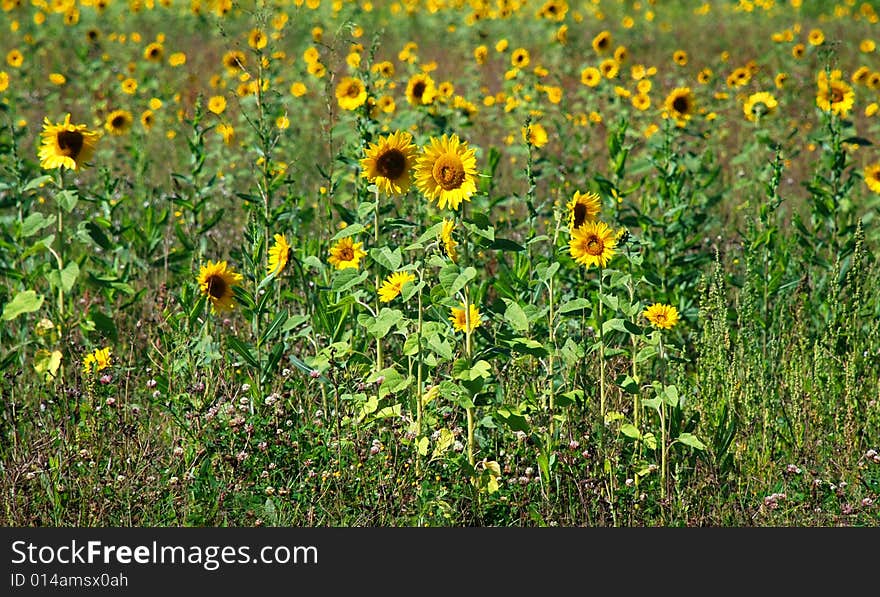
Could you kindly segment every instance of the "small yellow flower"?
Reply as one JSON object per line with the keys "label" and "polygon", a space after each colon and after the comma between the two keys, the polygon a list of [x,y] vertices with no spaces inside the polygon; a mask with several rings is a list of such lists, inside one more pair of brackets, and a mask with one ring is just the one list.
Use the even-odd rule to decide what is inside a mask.
{"label": "small yellow flower", "polygon": [[642,314],[654,327],[662,329],[670,329],[676,325],[680,319],[678,311],[674,306],[658,303],[654,303],[645,310]]}
{"label": "small yellow flower", "polygon": [[361,242],[355,243],[351,237],[344,237],[337,242],[330,250],[329,263],[339,270],[350,268],[358,269],[360,259],[368,254],[362,249],[363,243]]}
{"label": "small yellow flower", "polygon": [[100,371],[112,365],[111,350],[108,346],[104,348],[96,350],[85,357],[83,361],[83,373],[88,374]]}
{"label": "small yellow flower", "polygon": [[469,306],[467,312],[464,303],[460,303],[462,308],[452,308],[450,317],[449,318],[453,324],[455,331],[471,332],[482,324],[481,314],[476,306],[472,302]]}
{"label": "small yellow flower", "polygon": [[396,272],[389,275],[378,290],[379,297],[381,302],[389,302],[401,294],[404,285],[408,282],[414,282],[415,276],[409,272]]}
{"label": "small yellow flower", "polygon": [[269,250],[268,255],[267,274],[280,274],[286,266],[290,257],[291,248],[284,234],[275,234],[273,238],[275,242]]}

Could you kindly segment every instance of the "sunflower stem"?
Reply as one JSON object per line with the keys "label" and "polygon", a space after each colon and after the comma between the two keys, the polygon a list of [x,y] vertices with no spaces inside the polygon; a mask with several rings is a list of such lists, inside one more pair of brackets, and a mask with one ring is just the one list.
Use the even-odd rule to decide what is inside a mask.
{"label": "sunflower stem", "polygon": [[[374,245],[377,249],[379,245],[379,191],[377,185],[375,193],[375,200],[373,213],[374,219]],[[377,371],[383,370],[383,349],[381,339],[377,335],[376,340],[376,365]],[[381,283],[381,279],[378,272],[375,277],[375,288],[378,289]],[[378,314],[380,310],[380,299],[377,293],[376,302],[376,313]]]}
{"label": "sunflower stem", "polygon": [[[416,442],[420,440],[422,429],[423,372],[422,337],[423,309],[422,292],[419,288],[417,299],[417,342],[417,374],[416,407]],[[420,456],[417,448],[415,457],[416,465],[416,476],[420,476]],[[421,285],[422,279],[422,270],[419,268],[419,282]]]}
{"label": "sunflower stem", "polygon": [[599,339],[600,375],[600,413],[604,421],[606,405],[605,380],[605,352],[603,324],[603,305],[602,301],[603,283],[603,278],[604,270],[600,268],[598,298],[598,306],[597,323]]}
{"label": "sunflower stem", "polygon": [[[465,353],[468,366],[470,366],[472,357],[471,325],[469,292],[466,286],[464,292],[465,338]],[[473,451],[474,435],[474,407],[470,406],[466,408],[467,422],[467,454],[469,464],[473,467],[475,463]]]}

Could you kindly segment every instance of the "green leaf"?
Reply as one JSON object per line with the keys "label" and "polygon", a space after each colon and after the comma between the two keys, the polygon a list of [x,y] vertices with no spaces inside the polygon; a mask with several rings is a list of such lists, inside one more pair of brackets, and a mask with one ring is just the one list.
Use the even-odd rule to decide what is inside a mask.
{"label": "green leaf", "polygon": [[365,229],[364,226],[358,223],[354,223],[347,226],[338,232],[331,238],[331,242],[335,241],[361,233]]}
{"label": "green leaf", "polygon": [[21,223],[21,236],[25,238],[34,235],[40,230],[51,225],[55,222],[56,217],[54,214],[47,217],[38,212],[33,212]]}
{"label": "green leaf", "polygon": [[51,352],[45,349],[38,349],[34,356],[33,366],[36,372],[40,374],[44,374],[44,380],[49,381],[54,378],[60,366],[62,358],[62,353],[56,350]]}
{"label": "green leaf", "polygon": [[60,278],[61,286],[65,293],[70,292],[79,274],[79,268],[76,262],[72,261],[60,272]]}
{"label": "green leaf", "polygon": [[93,222],[85,222],[83,227],[89,239],[90,239],[104,250],[112,250],[112,243],[100,226]]}
{"label": "green leaf", "polygon": [[92,307],[89,312],[89,318],[94,324],[95,329],[102,332],[112,339],[117,340],[117,328],[113,319],[102,312],[97,307]]}
{"label": "green leaf", "polygon": [[563,314],[575,311],[579,311],[585,309],[589,309],[592,307],[592,303],[588,299],[582,298],[579,298],[572,300],[565,303],[559,307],[558,313]]}
{"label": "green leaf", "polygon": [[622,434],[630,438],[635,439],[640,439],[641,435],[640,431],[633,424],[629,423],[625,423],[620,426],[620,430]]}
{"label": "green leaf", "polygon": [[521,353],[526,354],[540,358],[548,355],[549,353],[547,349],[539,342],[535,340],[527,338],[516,338],[509,342],[511,347],[514,351]]}
{"label": "green leaf", "polygon": [[354,268],[346,268],[337,272],[334,277],[331,288],[334,292],[345,292],[367,279],[369,272],[367,271],[360,272]]}
{"label": "green leaf", "polygon": [[380,248],[372,248],[369,252],[369,256],[376,262],[388,270],[393,272],[399,268],[402,262],[402,253],[399,247],[393,251],[387,247],[384,246]]}
{"label": "green leaf", "polygon": [[376,318],[368,314],[363,314],[358,317],[358,322],[372,335],[376,338],[381,338],[388,334],[391,328],[399,323],[403,318],[403,313],[399,310],[386,307],[382,309]]}
{"label": "green leaf", "polygon": [[676,386],[672,385],[670,386],[666,386],[664,391],[665,397],[667,402],[670,406],[675,407],[679,405],[680,397]]}
{"label": "green leaf", "polygon": [[435,459],[441,456],[452,447],[455,440],[454,435],[449,429],[444,428],[440,430],[438,439],[436,441],[434,449],[432,452],[431,460]]}
{"label": "green leaf", "polygon": [[417,450],[419,455],[423,457],[427,455],[428,452],[429,442],[428,438],[425,435],[418,440],[417,445]]}
{"label": "green leaf", "polygon": [[448,263],[440,272],[438,276],[441,286],[449,297],[453,296],[459,291],[465,287],[468,282],[476,277],[477,273],[476,269],[472,267],[468,267],[463,271],[454,263]]}
{"label": "green leaf", "polygon": [[528,317],[518,303],[509,299],[504,299],[507,304],[507,308],[505,311],[504,318],[516,332],[524,333],[528,331],[529,327]]}
{"label": "green leaf", "polygon": [[39,188],[43,186],[47,183],[52,180],[52,175],[43,175],[35,178],[31,180],[22,188],[22,192],[25,192]]}
{"label": "green leaf", "polygon": [[37,311],[42,305],[45,297],[37,294],[34,290],[20,291],[11,301],[4,306],[2,320],[9,321],[17,317],[22,314]]}
{"label": "green leaf", "polygon": [[55,195],[55,199],[60,207],[69,213],[74,209],[78,201],[78,196],[76,190],[64,190],[59,192]]}
{"label": "green leaf", "polygon": [[622,379],[618,379],[617,384],[628,393],[634,395],[639,394],[639,386],[637,382],[629,375],[625,375]]}
{"label": "green leaf", "polygon": [[513,241],[508,239],[496,238],[487,248],[491,250],[494,250],[506,252],[520,252],[525,251],[526,248]]}
{"label": "green leaf", "polygon": [[637,353],[634,361],[638,364],[649,360],[658,354],[656,347],[652,346],[646,346]]}
{"label": "green leaf", "polygon": [[280,330],[288,318],[288,315],[286,311],[280,311],[272,322],[263,333],[260,342],[261,345],[266,343],[270,338]]}
{"label": "green leaf", "polygon": [[675,441],[694,448],[703,452],[706,448],[705,444],[697,438],[697,437],[690,433],[682,433],[677,437]]}
{"label": "green leaf", "polygon": [[501,420],[511,429],[514,431],[530,432],[530,427],[526,418],[526,417],[517,412],[511,410],[507,408],[502,408],[495,412]]}
{"label": "green leaf", "polygon": [[244,359],[246,363],[255,369],[259,369],[259,364],[250,347],[245,344],[235,336],[230,335],[226,336],[227,344]]}

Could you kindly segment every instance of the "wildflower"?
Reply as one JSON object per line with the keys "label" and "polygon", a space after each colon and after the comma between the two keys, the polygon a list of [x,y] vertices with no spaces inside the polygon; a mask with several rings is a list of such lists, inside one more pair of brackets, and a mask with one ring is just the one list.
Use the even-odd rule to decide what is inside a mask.
{"label": "wildflower", "polygon": [[482,323],[481,315],[477,307],[471,302],[467,311],[464,303],[461,303],[461,308],[452,308],[450,318],[456,331],[472,332],[475,328],[480,326]]}
{"label": "wildflower", "polygon": [[658,303],[654,303],[645,310],[642,314],[654,327],[662,329],[670,329],[678,323],[679,319],[679,314],[677,310],[674,306]]}
{"label": "wildflower", "polygon": [[389,275],[378,290],[379,297],[381,302],[389,302],[401,294],[403,286],[407,283],[415,281],[415,276],[409,272],[396,272]]}
{"label": "wildflower", "polygon": [[427,105],[432,103],[436,97],[437,93],[436,87],[432,78],[426,73],[419,73],[410,78],[407,85],[406,92],[407,101],[412,105]]}
{"label": "wildflower", "polygon": [[591,87],[596,87],[601,80],[602,76],[600,70],[594,67],[587,67],[581,71],[581,83],[586,86]]}
{"label": "wildflower", "polygon": [[526,49],[522,48],[518,48],[514,50],[511,56],[511,62],[512,66],[522,69],[527,67],[530,61],[530,57],[529,53]]}
{"label": "wildflower", "polygon": [[67,114],[63,123],[53,124],[45,117],[41,144],[38,152],[41,168],[46,169],[65,168],[78,170],[84,167],[85,162],[92,158],[99,136],[97,132],[89,131],[87,125],[75,125],[70,123],[70,114]]}
{"label": "wildflower", "polygon": [[351,77],[343,77],[339,84],[337,85],[335,93],[339,106],[344,109],[349,111],[357,109],[365,103],[367,99],[367,93],[364,83],[359,79]]}
{"label": "wildflower", "polygon": [[410,187],[411,181],[411,172],[416,162],[418,149],[412,142],[412,137],[410,133],[403,131],[398,131],[390,135],[379,138],[378,142],[371,144],[366,150],[366,156],[361,160],[362,176],[376,185],[380,192],[389,195],[401,195],[406,193]]}
{"label": "wildflower", "polygon": [[538,148],[542,147],[548,143],[548,136],[546,131],[540,123],[534,123],[522,128],[522,135],[525,142]]}
{"label": "wildflower", "polygon": [[816,98],[816,104],[821,110],[845,117],[853,106],[855,97],[853,89],[845,82],[841,80],[839,71],[833,71],[830,76],[825,71],[819,73],[817,82],[818,86],[818,90]]}
{"label": "wildflower", "polygon": [[611,35],[609,31],[605,30],[595,36],[592,41],[592,46],[595,52],[600,53],[600,54],[606,52],[610,48],[612,41]]}
{"label": "wildflower", "polygon": [[87,374],[100,371],[110,366],[112,362],[111,351],[110,347],[106,347],[101,349],[97,349],[85,357],[83,361],[83,372]]}
{"label": "wildflower", "polygon": [[872,192],[880,194],[880,162],[866,166],[863,172],[863,175],[865,183]]}
{"label": "wildflower", "polygon": [[455,226],[454,222],[443,218],[440,234],[440,241],[442,244],[442,252],[454,262],[457,262],[458,256],[457,249],[458,243],[452,236]]}
{"label": "wildflower", "polygon": [[108,115],[105,123],[105,127],[112,135],[122,135],[128,132],[132,125],[133,121],[133,115],[127,110],[118,109],[120,110],[115,110]]}
{"label": "wildflower", "polygon": [[160,62],[162,59],[164,50],[162,44],[157,42],[149,44],[145,49],[143,55],[146,60],[154,62]]}
{"label": "wildflower", "polygon": [[200,290],[211,303],[213,312],[232,310],[235,305],[233,299],[234,294],[233,287],[239,284],[243,279],[242,275],[233,271],[225,261],[214,262],[209,260],[206,265],[201,266],[197,280],[199,284]]}
{"label": "wildflower", "polygon": [[359,242],[355,243],[351,237],[344,237],[337,242],[330,250],[329,263],[339,270],[347,268],[358,268],[360,259],[368,254],[362,249],[363,243]]}
{"label": "wildflower", "polygon": [[587,267],[594,265],[602,268],[606,267],[607,263],[614,255],[617,242],[613,231],[606,223],[599,221],[586,221],[583,225],[573,230],[569,245],[570,254],[576,262]]}
{"label": "wildflower", "polygon": [[681,87],[673,90],[667,97],[665,101],[665,108],[670,117],[674,118],[680,126],[683,126],[684,122],[689,120],[695,108],[695,104],[693,95],[689,87]]}
{"label": "wildflower", "polygon": [[226,97],[217,95],[219,96],[213,96],[209,99],[208,104],[208,110],[213,113],[219,115],[225,111],[227,104]]}
{"label": "wildflower", "polygon": [[586,222],[590,222],[596,219],[601,209],[601,200],[599,195],[593,192],[582,194],[577,190],[572,198],[568,203],[566,207],[569,213],[569,229],[574,230],[583,226]]}
{"label": "wildflower", "polygon": [[417,161],[416,172],[416,184],[420,191],[430,200],[436,200],[440,209],[444,209],[448,205],[456,211],[462,201],[469,201],[471,196],[476,192],[476,163],[475,150],[468,148],[467,142],[461,141],[455,133],[448,137],[444,135],[440,138],[432,137]]}
{"label": "wildflower", "polygon": [[759,92],[749,96],[743,107],[744,114],[749,121],[756,122],[763,116],[773,113],[777,107],[778,103],[774,96],[767,92]]}
{"label": "wildflower", "polygon": [[275,234],[273,237],[275,242],[270,248],[268,252],[267,274],[280,274],[287,265],[291,252],[291,248],[284,234]]}

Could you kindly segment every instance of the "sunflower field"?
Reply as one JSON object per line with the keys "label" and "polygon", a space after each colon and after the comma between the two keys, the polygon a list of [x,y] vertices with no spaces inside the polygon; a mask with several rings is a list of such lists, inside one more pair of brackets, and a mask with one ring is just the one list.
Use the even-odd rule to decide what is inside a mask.
{"label": "sunflower field", "polygon": [[780,0],[0,0],[0,521],[5,526],[875,526],[880,520],[880,16],[877,2]]}

